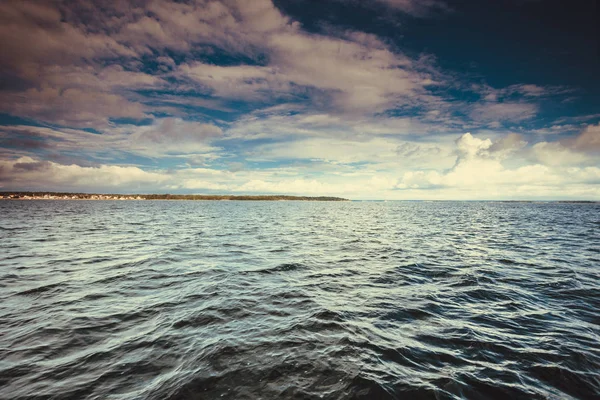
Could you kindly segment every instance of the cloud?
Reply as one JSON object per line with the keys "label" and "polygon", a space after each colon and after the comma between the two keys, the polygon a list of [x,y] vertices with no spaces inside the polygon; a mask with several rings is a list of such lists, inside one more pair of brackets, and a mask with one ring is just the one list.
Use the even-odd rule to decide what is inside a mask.
{"label": "cloud", "polygon": [[438,0],[375,0],[381,3],[385,4],[393,8],[395,8],[412,15],[417,16],[423,16],[427,14],[430,10],[435,9],[446,11],[450,9],[445,2]]}
{"label": "cloud", "polygon": [[130,101],[120,95],[109,92],[92,92],[79,88],[62,88],[43,85],[39,88],[29,89],[23,92],[7,94],[0,101],[0,111],[20,116],[28,117],[61,125],[75,127],[103,128],[109,125],[109,118],[126,118],[141,119],[146,117],[143,105]]}
{"label": "cloud", "polygon": [[258,35],[250,35],[245,41],[256,39],[255,47],[259,47],[268,55],[269,65],[246,65],[220,66],[197,62],[180,65],[175,76],[192,80],[217,97],[261,100],[295,96],[308,96],[318,104],[333,106],[335,110],[353,112],[374,112],[418,102],[426,100],[427,87],[435,83],[429,73],[420,70],[418,64],[406,56],[391,52],[386,45],[374,36],[349,32],[343,37],[330,37],[302,32],[293,24],[286,24],[284,19],[272,29],[278,29],[277,34],[262,35],[262,31],[254,32]]}
{"label": "cloud", "polygon": [[[518,199],[561,198],[594,199],[600,195],[600,168],[596,166],[579,167],[561,164],[545,165],[538,163],[510,167],[505,164],[507,158],[493,149],[497,143],[512,142],[516,139],[499,138],[493,141],[465,133],[454,142],[454,153],[458,155],[455,164],[447,167],[426,163],[417,170],[414,164],[372,163],[346,164],[333,162],[327,165],[295,164],[287,167],[277,166],[257,170],[250,168],[235,168],[231,170],[208,168],[189,168],[147,171],[135,166],[100,165],[88,167],[72,164],[68,165],[27,157],[0,162],[0,185],[7,189],[64,190],[131,192],[199,192],[262,193],[336,195],[355,198],[454,199]],[[434,148],[416,144],[401,145],[401,150],[418,157]]]}
{"label": "cloud", "polygon": [[78,165],[63,165],[52,162],[35,160],[29,157],[23,157],[13,161],[0,161],[0,186],[33,190],[39,190],[43,188],[50,190],[104,190],[121,189],[138,190],[146,186],[155,186],[168,180],[168,175],[161,173],[147,172],[136,167],[126,166],[104,165],[96,167],[82,167]]}
{"label": "cloud", "polygon": [[388,117],[357,114],[341,115],[337,113],[330,113],[323,110],[319,112],[306,107],[296,107],[285,105],[281,105],[246,114],[228,126],[226,136],[233,139],[242,139],[246,140],[268,138],[279,140],[283,138],[292,138],[305,139],[309,137],[323,137],[335,139],[348,139],[356,141],[365,141],[381,136],[421,136],[450,131],[443,123],[424,121],[414,117]]}
{"label": "cloud", "polygon": [[188,121],[177,118],[163,118],[155,120],[152,125],[142,126],[129,125],[122,126],[109,137],[111,145],[118,151],[155,158],[181,156],[193,156],[208,159],[216,157],[213,153],[220,150],[212,146],[210,142],[222,136],[222,129],[216,125],[193,121]]}
{"label": "cloud", "polygon": [[538,97],[542,96],[548,93],[548,90],[545,88],[537,85],[531,84],[524,84],[520,85],[510,86],[507,91],[510,92],[516,92],[525,95],[525,96]]}
{"label": "cloud", "polygon": [[515,151],[517,151],[523,148],[527,145],[527,142],[521,134],[513,133],[508,134],[492,144],[489,149],[492,152],[505,156]]}
{"label": "cloud", "polygon": [[483,100],[492,102],[519,99],[528,99],[555,96],[573,92],[573,90],[566,87],[544,85],[544,86],[533,84],[515,84],[502,88],[495,88],[486,84],[474,84],[470,86],[475,92],[479,94]]}
{"label": "cloud", "polygon": [[345,163],[360,162],[373,162],[374,160],[393,159],[397,158],[396,148],[398,143],[392,140],[376,139],[365,141],[361,141],[341,140],[322,138],[310,138],[312,139],[299,140],[291,143],[285,142],[260,146],[253,151],[252,156],[261,159],[268,159],[272,160],[281,159],[315,159]]}
{"label": "cloud", "polygon": [[420,93],[425,91],[431,80],[427,74],[418,71],[414,62],[405,56],[392,53],[382,42],[372,39],[368,46],[358,40],[309,35],[291,32],[274,36],[270,43],[273,49],[273,58],[283,75],[296,85],[311,87],[326,91],[331,96],[336,107],[343,110],[354,111],[378,111],[417,101]]}
{"label": "cloud", "polygon": [[487,154],[487,150],[492,146],[492,142],[489,138],[484,140],[479,138],[473,137],[470,133],[466,133],[456,140],[457,150],[460,158],[464,158],[468,159],[473,158]]}
{"label": "cloud", "polygon": [[328,180],[306,179],[273,179],[268,181],[262,180],[252,180],[233,189],[236,191],[254,193],[276,193],[291,194],[326,195],[354,195],[368,191],[372,193],[380,193],[383,191],[391,189],[395,183],[395,179],[387,179],[383,177],[374,177],[359,181],[346,179],[334,181]]}
{"label": "cloud", "polygon": [[0,111],[16,115],[70,127],[90,127],[98,129],[107,128],[110,118],[127,118],[140,119],[148,117],[147,107],[135,100],[132,91],[146,89],[157,89],[166,85],[160,77],[140,72],[127,71],[118,65],[108,65],[103,67],[79,66],[42,66],[36,71],[34,86],[26,89],[5,91],[0,101]]}
{"label": "cloud", "polygon": [[52,168],[52,163],[45,161],[35,161],[27,159],[20,159],[22,160],[17,162],[12,165],[13,170],[27,172],[39,171],[43,171],[48,170]]}
{"label": "cloud", "polygon": [[[92,157],[105,157],[110,154],[117,158],[121,158],[125,154],[149,157],[158,157],[182,155],[192,155],[201,156],[206,159],[215,158],[213,152],[219,150],[211,145],[212,141],[222,136],[221,128],[212,124],[193,121],[188,121],[177,118],[156,119],[151,125],[122,125],[103,134],[97,134],[75,129],[56,129],[43,127],[23,126],[8,126],[0,127],[0,143],[11,142],[26,140],[40,142],[39,146],[30,147],[30,150],[43,149],[63,153],[75,153]],[[28,150],[23,146],[17,146],[23,151]]]}
{"label": "cloud", "polygon": [[[466,78],[442,71],[432,55],[407,53],[388,39],[342,26],[321,26],[307,30],[270,0],[108,1],[58,0],[46,3],[26,0],[0,3],[0,71],[4,79],[0,94],[0,112],[28,119],[33,126],[0,126],[0,153],[2,182],[5,187],[93,188],[199,191],[322,193],[362,197],[395,197],[500,198],[508,196],[594,195],[600,125],[580,125],[594,121],[594,115],[555,120],[552,126],[540,126],[543,105],[554,96],[570,92],[568,88],[521,82],[498,88],[483,83],[471,85]],[[434,11],[450,11],[445,2],[434,0],[377,0],[366,5],[355,0],[355,5],[399,17],[395,11],[422,18]],[[468,103],[456,91],[478,100]]]}
{"label": "cloud", "polygon": [[534,145],[532,149],[533,153],[537,159],[539,161],[545,165],[560,166],[581,164],[588,160],[588,158],[585,154],[574,151],[558,142],[539,142]]}
{"label": "cloud", "polygon": [[60,2],[8,1],[0,3],[0,33],[3,49],[0,61],[3,67],[15,75],[34,80],[39,66],[70,65],[87,60],[91,61],[98,58],[107,58],[130,57],[137,55],[133,51],[110,36],[99,32],[88,32],[64,20],[59,8]]}
{"label": "cloud", "polygon": [[151,126],[138,127],[132,128],[134,131],[129,137],[132,150],[142,154],[146,153],[151,154],[187,154],[196,152],[207,151],[209,148],[206,143],[211,139],[222,135],[222,129],[212,124],[185,121],[174,118],[165,118],[157,121]]}
{"label": "cloud", "polygon": [[[13,82],[2,94],[0,111],[11,114],[57,124],[76,127],[108,128],[110,118],[145,118],[149,107],[140,103],[140,96],[132,92],[142,89],[166,89],[167,83],[158,76],[138,71],[143,65],[140,59],[148,53],[139,45],[133,45],[124,38],[120,31],[136,21],[146,12],[146,7],[153,8],[170,5],[175,8],[177,3],[165,2],[142,1],[130,6],[123,6],[123,2],[103,2],[102,5],[79,1],[59,1],[48,3],[25,1],[10,1],[0,4],[0,38],[3,50],[0,60],[0,71]],[[180,38],[175,38],[173,43],[163,43],[162,51],[181,42]],[[173,68],[167,57],[158,56],[156,60]],[[182,22],[170,18],[171,25]],[[187,19],[197,18],[190,14]]]}
{"label": "cloud", "polygon": [[590,125],[585,128],[574,140],[572,144],[574,148],[581,151],[592,152],[600,152],[600,123],[596,125]]}
{"label": "cloud", "polygon": [[557,124],[537,129],[529,130],[528,133],[547,136],[559,135],[567,133],[572,133],[581,131],[581,126],[573,124]]}
{"label": "cloud", "polygon": [[[197,0],[186,2],[142,0],[127,5],[122,2],[92,3],[74,0],[45,4],[27,1],[2,4],[6,22],[6,38],[15,37],[0,64],[21,82],[18,90],[3,92],[0,111],[64,126],[109,129],[112,120],[122,118],[150,118],[159,113],[183,117],[193,113],[188,107],[202,107],[218,110],[228,109],[227,102],[246,101],[251,109],[283,102],[303,104],[312,108],[345,115],[371,115],[391,110],[420,109],[426,118],[456,124],[462,122],[450,115],[451,103],[433,90],[456,84],[435,66],[434,58],[427,55],[408,56],[377,36],[358,31],[329,29],[320,34],[304,31],[298,22],[285,15],[269,0],[244,1],[230,0],[215,1]],[[479,123],[495,124],[501,121],[521,121],[534,116],[538,108],[531,103],[508,101],[476,104],[468,114]],[[436,0],[380,0],[389,6],[418,16],[427,10],[447,8],[444,2]],[[550,91],[547,87],[525,84],[497,90],[482,84],[478,91],[499,97],[518,92],[532,99]],[[206,98],[190,97],[190,93],[200,94]],[[215,64],[222,57],[230,61]],[[157,97],[157,89],[165,95]]]}
{"label": "cloud", "polygon": [[359,0],[336,0],[349,3],[358,4],[362,6],[368,7],[375,4],[387,7],[394,10],[397,10],[415,17],[425,17],[429,15],[434,11],[450,11],[450,8],[445,1],[437,0],[374,0],[371,2],[367,2]]}
{"label": "cloud", "polygon": [[245,65],[237,66],[218,66],[200,63],[194,63],[187,65],[182,65],[177,72],[179,76],[188,78],[199,84],[211,95],[228,99],[261,100],[271,99],[281,95],[287,95],[294,90],[290,82],[279,76],[275,68]]}
{"label": "cloud", "polygon": [[[121,2],[92,3],[80,1],[41,3],[24,0],[7,2],[0,6],[0,36],[4,50],[0,60],[0,68],[14,78],[15,87],[2,93],[0,111],[64,126],[107,129],[114,118],[148,118],[153,111],[177,113],[177,107],[184,104],[171,98],[169,106],[151,103],[139,90],[162,90],[172,97],[182,90],[193,91],[212,96],[213,103],[206,101],[201,106],[219,109],[225,107],[214,100],[260,102],[253,107],[278,101],[304,102],[318,108],[347,113],[373,113],[404,106],[412,107],[438,101],[429,91],[430,86],[439,84],[440,73],[433,68],[392,49],[376,36],[354,31],[332,32],[317,34],[303,31],[298,23],[286,16],[269,0],[244,1],[228,0],[218,1],[198,0],[186,2],[141,0],[126,6]],[[197,61],[217,53],[249,61],[240,65],[220,65]],[[425,3],[404,1],[390,4],[408,12],[432,7],[440,2],[431,0]],[[155,72],[141,71],[155,62]],[[172,54],[178,54],[178,64],[173,60]]]}
{"label": "cloud", "polygon": [[404,173],[396,188],[405,191],[419,191],[422,196],[430,197],[422,191],[436,190],[432,197],[446,196],[458,199],[528,198],[541,198],[549,196],[553,198],[567,198],[579,196],[595,198],[600,194],[600,190],[596,185],[600,176],[600,167],[572,168],[571,164],[581,162],[582,155],[576,155],[558,143],[539,143],[533,146],[533,151],[545,164],[532,164],[514,168],[507,168],[493,150],[498,143],[516,143],[517,137],[504,138],[495,143],[488,139],[477,138],[468,133],[461,136],[456,142],[458,156],[455,166],[446,171],[409,171]]}
{"label": "cloud", "polygon": [[520,122],[532,118],[537,112],[538,108],[535,104],[525,103],[505,102],[507,103],[486,102],[482,103],[476,104],[470,110],[469,115],[473,120],[486,123],[499,121],[514,122]]}
{"label": "cloud", "polygon": [[537,160],[546,165],[553,165],[557,166],[564,165],[582,165],[597,162],[597,156],[600,151],[600,124],[596,125],[588,125],[577,135],[573,137],[567,137],[559,141],[553,142],[541,141],[532,146],[532,151]]}
{"label": "cloud", "polygon": [[255,173],[246,171],[237,173],[203,168],[196,168],[174,171],[145,171],[137,167],[129,166],[101,165],[94,167],[84,167],[77,165],[64,165],[52,162],[40,161],[27,156],[11,161],[0,161],[0,187],[16,190],[97,191],[134,193],[153,191],[158,192],[186,190],[205,192],[220,191],[243,193],[264,193],[325,195],[337,193],[356,194],[366,188],[379,191],[383,188],[391,188],[396,180],[379,177],[372,177],[360,182],[350,177],[336,180],[293,178],[286,177],[286,171],[278,170],[268,172],[262,171]]}

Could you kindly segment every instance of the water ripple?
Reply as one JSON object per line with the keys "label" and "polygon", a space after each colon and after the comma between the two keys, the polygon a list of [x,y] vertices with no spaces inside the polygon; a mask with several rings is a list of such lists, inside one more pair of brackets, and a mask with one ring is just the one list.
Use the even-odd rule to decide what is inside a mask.
{"label": "water ripple", "polygon": [[0,201],[0,399],[209,399],[308,398],[323,399],[600,398],[600,332],[599,205],[589,204],[450,202],[329,203],[311,202],[138,202]]}

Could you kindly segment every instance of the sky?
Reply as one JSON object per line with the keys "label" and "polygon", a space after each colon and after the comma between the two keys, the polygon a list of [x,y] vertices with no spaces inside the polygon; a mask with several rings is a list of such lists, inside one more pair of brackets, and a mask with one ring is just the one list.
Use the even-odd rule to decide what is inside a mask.
{"label": "sky", "polygon": [[0,192],[21,190],[114,193],[280,194],[346,197],[351,199],[462,200],[600,200],[600,1],[588,0],[567,2],[560,0],[175,0],[50,0],[46,1],[6,0],[0,7]]}

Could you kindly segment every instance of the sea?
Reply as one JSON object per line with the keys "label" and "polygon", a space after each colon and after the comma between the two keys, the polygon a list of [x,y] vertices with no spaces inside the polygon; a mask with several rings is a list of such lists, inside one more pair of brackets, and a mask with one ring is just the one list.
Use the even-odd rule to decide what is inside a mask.
{"label": "sea", "polygon": [[435,202],[205,201],[5,201],[0,201],[0,399],[544,399],[600,399],[600,203]]}

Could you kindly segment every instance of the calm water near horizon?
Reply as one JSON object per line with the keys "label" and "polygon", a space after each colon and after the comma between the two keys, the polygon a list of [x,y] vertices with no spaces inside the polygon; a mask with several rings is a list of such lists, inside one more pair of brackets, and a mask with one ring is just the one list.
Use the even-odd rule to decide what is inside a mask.
{"label": "calm water near horizon", "polygon": [[36,201],[0,201],[0,399],[416,399],[600,398],[600,204],[442,202]]}

